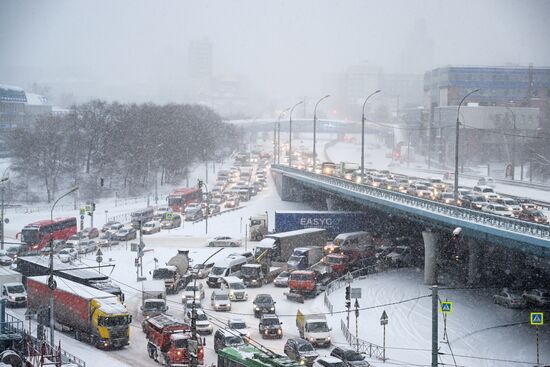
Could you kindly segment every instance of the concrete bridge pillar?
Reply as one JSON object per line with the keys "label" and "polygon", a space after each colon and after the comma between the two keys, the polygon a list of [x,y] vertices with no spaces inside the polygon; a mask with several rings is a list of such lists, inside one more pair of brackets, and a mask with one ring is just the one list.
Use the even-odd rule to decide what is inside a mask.
{"label": "concrete bridge pillar", "polygon": [[470,238],[468,240],[467,238],[469,256],[468,267],[468,284],[473,285],[478,283],[480,278],[480,258],[482,250],[479,242],[474,239]]}
{"label": "concrete bridge pillar", "polygon": [[424,250],[425,255],[424,264],[424,283],[430,285],[437,284],[437,267],[438,245],[438,234],[426,228],[422,233],[424,244]]}

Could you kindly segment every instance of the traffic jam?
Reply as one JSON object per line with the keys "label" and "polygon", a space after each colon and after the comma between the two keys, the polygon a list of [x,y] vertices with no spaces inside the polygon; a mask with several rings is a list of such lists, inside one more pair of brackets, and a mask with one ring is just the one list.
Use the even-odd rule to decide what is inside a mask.
{"label": "traffic jam", "polygon": [[[214,348],[219,365],[254,365],[253,361],[271,360],[272,365],[303,365],[320,367],[371,366],[364,354],[333,344],[326,312],[304,306],[306,301],[318,297],[331,282],[355,270],[369,268],[385,269],[418,266],[422,261],[421,249],[395,241],[382,241],[366,229],[365,214],[359,212],[275,211],[275,232],[269,232],[267,213],[259,213],[249,217],[247,238],[252,250],[242,251],[242,238],[218,236],[207,239],[202,246],[217,254],[218,249],[235,249],[227,256],[205,261],[191,258],[189,249],[180,249],[163,265],[155,265],[149,280],[145,277],[140,283],[140,301],[138,317],[126,307],[125,295],[117,281],[90,269],[74,269],[77,260],[95,254],[100,257],[103,250],[119,247],[141,237],[185,226],[187,222],[197,223],[237,209],[268,186],[269,155],[237,153],[232,168],[218,171],[216,184],[209,188],[200,181],[197,187],[176,189],[167,198],[167,206],[149,207],[132,212],[130,224],[109,220],[101,229],[93,227],[77,231],[77,218],[62,218],[31,223],[21,230],[20,237],[25,247],[9,248],[0,255],[2,288],[10,307],[27,307],[39,313],[47,307],[54,281],[55,322],[65,327],[74,339],[107,351],[128,347],[131,333],[143,333],[147,355],[159,364],[171,366],[207,363],[207,348]],[[453,204],[449,183],[438,179],[417,179],[381,171],[369,170],[364,178],[365,184]],[[490,186],[481,184],[472,189],[460,188],[459,205],[485,211],[505,212],[520,219],[539,211],[533,203],[499,196]],[[550,291],[540,288],[519,293],[506,289],[494,295],[494,303],[510,308],[547,307],[550,303]],[[358,182],[357,170],[325,162],[319,165],[320,172]],[[283,322],[278,310],[282,302],[291,303],[292,323]],[[304,221],[315,223],[340,223],[339,227],[302,228]],[[275,354],[263,344],[271,338],[285,355]],[[235,311],[236,303],[249,304],[249,312]],[[49,257],[53,252],[54,280],[49,275]],[[299,162],[296,167],[306,169],[307,164]]]}

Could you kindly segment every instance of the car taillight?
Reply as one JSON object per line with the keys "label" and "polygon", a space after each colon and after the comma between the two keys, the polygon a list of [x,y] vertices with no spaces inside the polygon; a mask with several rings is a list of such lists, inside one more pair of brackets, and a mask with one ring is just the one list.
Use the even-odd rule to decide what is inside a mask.
{"label": "car taillight", "polygon": [[204,355],[204,349],[203,347],[199,347],[198,353],[198,357],[199,359],[203,359]]}

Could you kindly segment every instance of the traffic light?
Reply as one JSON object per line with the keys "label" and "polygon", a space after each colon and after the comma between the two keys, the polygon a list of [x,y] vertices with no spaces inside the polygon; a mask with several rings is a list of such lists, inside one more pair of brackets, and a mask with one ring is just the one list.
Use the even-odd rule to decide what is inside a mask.
{"label": "traffic light", "polygon": [[198,180],[198,188],[201,189],[202,189],[203,183],[203,181],[199,179]]}
{"label": "traffic light", "polygon": [[94,203],[91,204],[92,212],[95,212],[96,206],[96,204]]}
{"label": "traffic light", "polygon": [[351,301],[349,300],[347,300],[345,304],[348,309],[351,307]]}
{"label": "traffic light", "polygon": [[100,178],[100,187],[103,187],[104,185],[104,178]]}
{"label": "traffic light", "polygon": [[[351,298],[351,287],[349,284],[347,287],[346,285],[345,296],[346,300],[349,301]],[[348,303],[350,302],[346,302]]]}

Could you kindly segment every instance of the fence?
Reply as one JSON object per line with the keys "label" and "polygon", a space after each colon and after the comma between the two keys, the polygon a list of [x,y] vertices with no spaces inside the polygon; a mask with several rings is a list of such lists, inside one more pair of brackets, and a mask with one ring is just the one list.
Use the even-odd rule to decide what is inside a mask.
{"label": "fence", "polygon": [[367,354],[370,358],[374,357],[378,359],[382,360],[384,356],[383,349],[381,346],[374,344],[356,337],[350,332],[346,326],[346,322],[341,318],[341,330],[345,337],[348,343],[353,347],[355,347],[358,352]]}
{"label": "fence", "polygon": [[[347,284],[346,275],[344,275],[334,280],[327,285],[325,289],[324,296],[324,303],[329,310],[332,316],[335,308],[328,297],[333,292]],[[364,267],[351,272],[352,278],[355,279],[361,279],[368,274],[379,272],[380,268],[374,265],[370,266]]]}

